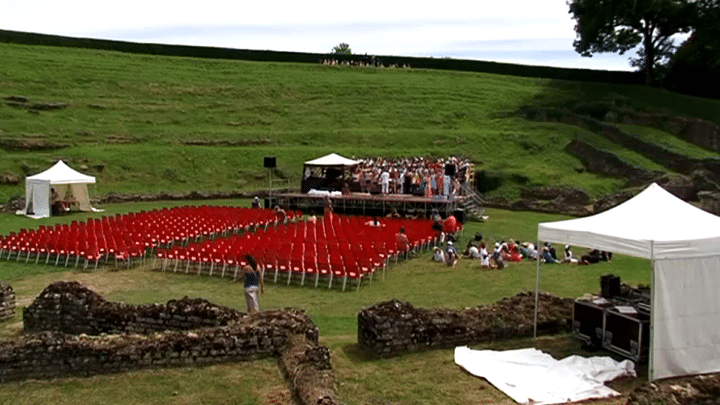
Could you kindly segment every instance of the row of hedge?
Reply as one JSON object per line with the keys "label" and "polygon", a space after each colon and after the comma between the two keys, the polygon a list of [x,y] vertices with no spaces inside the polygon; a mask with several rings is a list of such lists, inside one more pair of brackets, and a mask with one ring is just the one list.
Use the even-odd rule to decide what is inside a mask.
{"label": "row of hedge", "polygon": [[413,68],[434,69],[490,73],[515,76],[594,82],[602,82],[622,84],[644,84],[644,76],[635,72],[626,72],[550,67],[462,59],[390,56],[346,55],[235,49],[231,48],[176,45],[140,43],[99,39],[81,38],[4,30],[0,30],[0,42],[29,45],[38,45],[107,50],[131,53],[169,56],[277,62],[317,63],[330,58],[340,62],[347,61],[362,62],[379,61],[384,65],[409,66]]}

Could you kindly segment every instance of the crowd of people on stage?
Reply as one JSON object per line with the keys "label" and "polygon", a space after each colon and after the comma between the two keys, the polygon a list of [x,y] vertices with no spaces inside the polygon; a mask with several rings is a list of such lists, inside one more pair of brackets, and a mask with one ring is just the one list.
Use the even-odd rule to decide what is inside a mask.
{"label": "crowd of people on stage", "polygon": [[[473,164],[467,159],[460,159],[455,157],[431,159],[421,157],[392,159],[384,158],[373,158],[359,159],[360,164],[356,165],[352,173],[352,182],[360,192],[378,194],[408,194],[426,197],[433,197],[437,196],[448,197],[462,194],[461,189],[469,179]],[[446,166],[450,167],[448,172]]]}

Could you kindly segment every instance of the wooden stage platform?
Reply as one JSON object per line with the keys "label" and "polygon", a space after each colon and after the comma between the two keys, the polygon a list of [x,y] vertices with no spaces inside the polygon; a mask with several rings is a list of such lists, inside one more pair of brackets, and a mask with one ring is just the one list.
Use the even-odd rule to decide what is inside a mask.
{"label": "wooden stage platform", "polygon": [[[461,207],[463,196],[446,199],[441,197],[429,198],[405,194],[395,194],[379,195],[364,193],[351,193],[330,197],[333,204],[333,211],[337,213],[357,215],[378,216],[384,216],[396,209],[402,215],[418,215],[423,214],[429,218],[434,209],[443,217],[454,214],[457,218],[460,214],[464,220],[464,212]],[[274,193],[265,199],[265,207],[270,208],[277,204],[286,209],[299,210],[307,214],[313,211],[317,214],[322,214],[324,209],[323,196],[294,193]]]}

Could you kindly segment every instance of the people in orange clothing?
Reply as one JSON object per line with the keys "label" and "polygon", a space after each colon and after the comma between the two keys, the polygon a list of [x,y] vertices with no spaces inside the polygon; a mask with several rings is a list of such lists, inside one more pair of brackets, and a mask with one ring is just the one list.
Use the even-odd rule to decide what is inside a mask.
{"label": "people in orange clothing", "polygon": [[454,215],[450,214],[443,222],[443,233],[446,235],[455,235],[455,233],[459,231],[458,223],[457,220]]}
{"label": "people in orange clothing", "polygon": [[411,250],[411,244],[408,237],[405,233],[405,228],[401,227],[396,235],[396,240],[398,252],[409,253]]}

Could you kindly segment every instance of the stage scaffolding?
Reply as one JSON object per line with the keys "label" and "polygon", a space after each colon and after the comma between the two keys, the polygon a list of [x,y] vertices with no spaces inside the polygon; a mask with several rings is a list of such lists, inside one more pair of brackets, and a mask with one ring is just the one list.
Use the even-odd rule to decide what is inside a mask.
{"label": "stage scaffolding", "polygon": [[[443,217],[453,214],[461,207],[462,196],[449,199],[440,197],[428,198],[406,195],[375,195],[355,193],[330,197],[333,204],[333,211],[336,213],[372,216],[384,216],[395,210],[401,215],[423,215],[428,218],[435,209]],[[305,213],[314,212],[322,215],[324,208],[324,197],[298,193],[277,193],[268,198],[266,205],[271,207],[277,205],[286,209],[299,210]]]}

